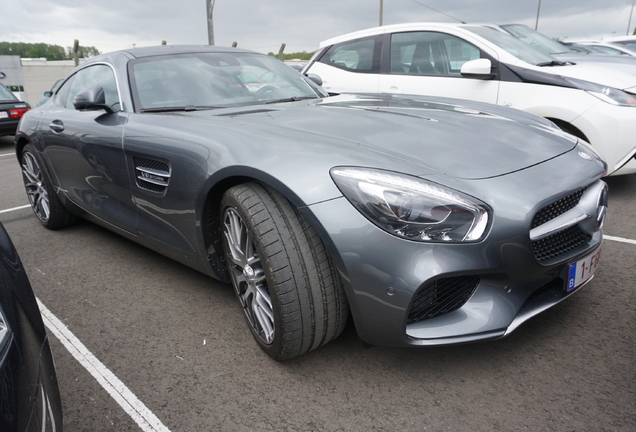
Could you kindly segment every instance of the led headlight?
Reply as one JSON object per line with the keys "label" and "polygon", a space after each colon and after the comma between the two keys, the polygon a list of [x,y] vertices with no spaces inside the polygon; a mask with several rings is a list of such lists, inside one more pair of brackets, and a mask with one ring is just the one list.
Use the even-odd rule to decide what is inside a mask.
{"label": "led headlight", "polygon": [[572,78],[565,78],[570,82],[577,87],[608,103],[615,105],[636,107],[636,95],[611,87],[606,86],[599,84]]}
{"label": "led headlight", "polygon": [[417,241],[436,242],[471,242],[480,241],[485,235],[489,220],[489,212],[486,206],[473,198],[454,190],[412,176],[380,170],[350,167],[338,167],[331,170],[332,178],[345,197],[370,221],[384,230],[401,237]]}

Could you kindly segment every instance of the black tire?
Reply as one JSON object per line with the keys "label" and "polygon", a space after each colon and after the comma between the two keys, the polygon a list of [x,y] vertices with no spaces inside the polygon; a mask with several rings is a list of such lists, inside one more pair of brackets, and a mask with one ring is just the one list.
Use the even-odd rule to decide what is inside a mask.
{"label": "black tire", "polygon": [[76,218],[69,212],[64,207],[56,194],[52,185],[45,172],[41,167],[36,156],[35,151],[31,144],[27,144],[24,148],[20,157],[20,162],[22,170],[22,175],[28,199],[35,214],[40,222],[46,227],[53,230],[62,228],[70,225],[75,222]]}
{"label": "black tire", "polygon": [[298,356],[329,342],[340,335],[346,325],[349,313],[348,306],[342,283],[321,240],[315,231],[295,208],[280,194],[255,183],[249,183],[230,188],[222,198],[221,215],[225,258],[235,290],[243,308],[248,325],[260,347],[270,356],[278,361]]}

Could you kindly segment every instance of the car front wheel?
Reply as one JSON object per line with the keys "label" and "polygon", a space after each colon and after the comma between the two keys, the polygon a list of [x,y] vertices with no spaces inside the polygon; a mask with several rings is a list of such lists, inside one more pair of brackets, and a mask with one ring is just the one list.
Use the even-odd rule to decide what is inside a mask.
{"label": "car front wheel", "polygon": [[230,188],[223,197],[221,214],[223,226],[225,257],[234,287],[252,334],[262,349],[275,360],[283,360],[295,357],[318,347],[332,340],[342,332],[348,319],[348,306],[341,281],[321,240],[315,231],[295,208],[281,194],[255,183],[248,183]]}

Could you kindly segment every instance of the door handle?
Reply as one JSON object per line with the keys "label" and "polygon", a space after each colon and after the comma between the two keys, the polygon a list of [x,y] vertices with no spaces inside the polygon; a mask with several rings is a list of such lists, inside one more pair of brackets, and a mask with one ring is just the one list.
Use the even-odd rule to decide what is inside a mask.
{"label": "door handle", "polygon": [[403,90],[402,92],[398,87],[394,86],[390,86],[392,87],[386,88],[381,90],[381,93],[386,94],[403,94]]}
{"label": "door handle", "polygon": [[60,133],[64,131],[64,126],[62,121],[60,120],[54,120],[49,124],[49,128],[55,132],[56,132]]}

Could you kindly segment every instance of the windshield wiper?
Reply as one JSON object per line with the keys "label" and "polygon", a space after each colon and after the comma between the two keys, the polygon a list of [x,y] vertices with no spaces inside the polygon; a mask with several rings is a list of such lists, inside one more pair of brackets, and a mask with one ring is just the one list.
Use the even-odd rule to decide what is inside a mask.
{"label": "windshield wiper", "polygon": [[560,66],[564,66],[568,63],[566,62],[555,60],[551,60],[553,61],[547,62],[539,63],[535,66],[544,67]]}
{"label": "windshield wiper", "polygon": [[206,110],[224,108],[223,106],[199,106],[188,105],[184,106],[168,107],[164,107],[148,108],[140,109],[140,112],[144,113],[151,112],[174,112],[183,111],[187,112],[192,111]]}
{"label": "windshield wiper", "polygon": [[264,103],[267,104],[272,104],[277,103],[292,102],[310,99],[315,99],[318,97],[314,96],[292,96],[292,97],[274,100],[268,101]]}

